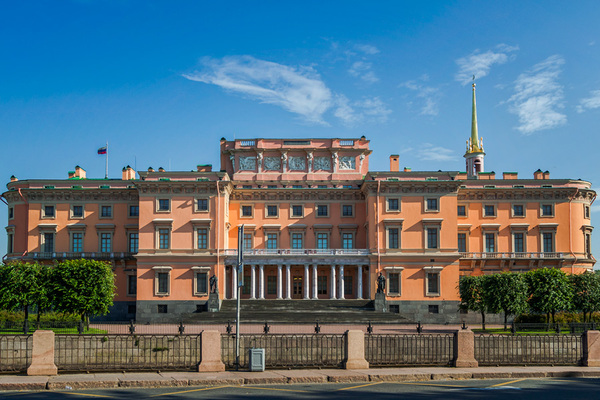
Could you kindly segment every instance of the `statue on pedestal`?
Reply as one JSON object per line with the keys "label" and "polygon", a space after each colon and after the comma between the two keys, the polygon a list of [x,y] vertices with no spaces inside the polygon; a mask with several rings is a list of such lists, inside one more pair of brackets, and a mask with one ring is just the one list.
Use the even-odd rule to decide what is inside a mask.
{"label": "statue on pedestal", "polygon": [[380,271],[378,278],[377,279],[377,293],[385,293],[386,281],[386,279]]}

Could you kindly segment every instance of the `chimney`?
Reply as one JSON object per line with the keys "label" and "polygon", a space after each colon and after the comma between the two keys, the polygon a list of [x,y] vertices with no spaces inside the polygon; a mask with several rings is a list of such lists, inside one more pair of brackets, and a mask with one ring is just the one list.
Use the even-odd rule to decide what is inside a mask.
{"label": "chimney", "polygon": [[205,164],[203,165],[197,165],[197,171],[200,172],[211,172],[212,170],[212,164]]}
{"label": "chimney", "polygon": [[412,168],[408,167],[404,167],[404,172],[411,172],[412,170]]}
{"label": "chimney", "polygon": [[393,172],[398,172],[399,170],[399,155],[390,155],[390,171]]}
{"label": "chimney", "polygon": [[518,173],[516,172],[503,172],[503,178],[504,180],[513,179],[518,179]]}
{"label": "chimney", "polygon": [[149,167],[148,170],[148,172],[155,172],[155,170],[151,167]]}
{"label": "chimney", "polygon": [[159,167],[158,171],[161,172],[165,172],[165,169],[163,167]]}
{"label": "chimney", "polygon": [[14,182],[18,181],[18,180],[13,174],[10,178],[10,182]]}
{"label": "chimney", "polygon": [[122,180],[131,180],[135,179],[135,170],[131,167],[128,164],[126,168],[125,166],[122,170]]}
{"label": "chimney", "polygon": [[73,177],[76,178],[82,179],[86,179],[86,171],[78,165],[75,168],[75,172]]}
{"label": "chimney", "polygon": [[534,175],[534,179],[539,180],[539,179],[543,179],[543,172],[539,169],[535,171],[533,175]]}
{"label": "chimney", "polygon": [[75,176],[75,171],[68,171],[68,179],[73,179]]}
{"label": "chimney", "polygon": [[543,179],[546,180],[550,179],[550,173],[549,171],[545,171],[543,174]]}

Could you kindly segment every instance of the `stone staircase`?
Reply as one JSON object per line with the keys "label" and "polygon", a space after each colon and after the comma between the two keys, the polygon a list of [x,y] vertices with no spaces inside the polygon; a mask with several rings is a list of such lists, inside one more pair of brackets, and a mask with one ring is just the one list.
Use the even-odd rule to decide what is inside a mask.
{"label": "stone staircase", "polygon": [[[408,323],[412,322],[400,314],[385,312],[375,312],[372,300],[241,300],[241,320],[247,323],[284,323],[313,324],[317,320],[322,324],[335,323],[343,324],[354,323],[368,323],[368,321],[382,323]],[[222,323],[233,322],[236,318],[236,300],[223,300],[220,312],[216,313],[202,312],[190,314],[182,321],[189,323]]]}

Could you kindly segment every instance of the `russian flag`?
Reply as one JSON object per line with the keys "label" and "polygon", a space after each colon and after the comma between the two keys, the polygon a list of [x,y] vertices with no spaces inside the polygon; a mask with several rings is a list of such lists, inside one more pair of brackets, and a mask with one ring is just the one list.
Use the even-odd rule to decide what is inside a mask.
{"label": "russian flag", "polygon": [[107,148],[106,146],[104,147],[99,148],[97,152],[98,152],[99,156],[101,154],[107,154]]}

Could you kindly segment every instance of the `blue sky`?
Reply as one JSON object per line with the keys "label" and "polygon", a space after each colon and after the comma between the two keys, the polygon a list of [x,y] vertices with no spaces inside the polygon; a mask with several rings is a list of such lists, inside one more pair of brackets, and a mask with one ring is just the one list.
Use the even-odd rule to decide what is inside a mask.
{"label": "blue sky", "polygon": [[[191,171],[198,164],[211,163],[218,170],[220,138],[337,137],[366,137],[372,141],[371,170],[388,170],[390,153],[400,153],[400,165],[419,170],[464,170],[465,140],[470,136],[471,75],[477,75],[479,133],[484,139],[487,172],[517,171],[523,179],[531,177],[538,168],[551,171],[551,177],[586,179],[600,189],[600,171],[596,154],[600,110],[600,1],[411,2],[407,1],[256,1],[98,1],[94,0],[5,2],[0,13],[0,131],[4,142],[0,150],[0,170],[6,183],[14,173],[19,179],[62,178],[79,163],[92,178],[104,177],[104,158],[95,151],[109,141],[110,177],[118,178],[122,167],[129,164],[143,170],[149,167]],[[594,235],[595,254],[600,254],[600,235]],[[5,232],[0,233],[0,246],[5,249]],[[6,226],[6,212],[2,212],[0,220]]]}

